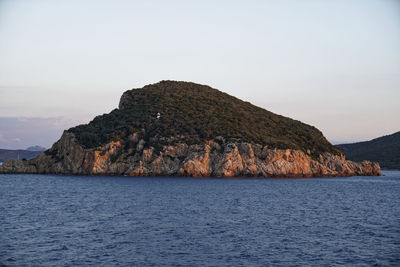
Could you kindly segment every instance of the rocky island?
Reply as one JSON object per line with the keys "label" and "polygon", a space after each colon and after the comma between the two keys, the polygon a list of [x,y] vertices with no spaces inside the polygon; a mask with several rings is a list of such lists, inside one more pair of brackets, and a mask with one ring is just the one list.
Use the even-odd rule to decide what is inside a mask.
{"label": "rocky island", "polygon": [[0,168],[0,173],[21,173],[99,175],[163,176],[221,177],[317,177],[367,175],[380,175],[380,164],[367,161],[357,163],[346,160],[340,149],[330,144],[318,129],[303,123],[268,111],[207,86],[188,82],[162,81],[161,82],[126,91],[121,97],[118,108],[109,113],[96,117],[88,125],[80,125],[65,131],[60,139],[49,149],[34,159],[5,161]]}

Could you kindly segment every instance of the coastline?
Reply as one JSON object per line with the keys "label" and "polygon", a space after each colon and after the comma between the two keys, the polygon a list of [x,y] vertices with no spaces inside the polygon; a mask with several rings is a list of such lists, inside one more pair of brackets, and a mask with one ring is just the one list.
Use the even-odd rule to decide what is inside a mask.
{"label": "coastline", "polygon": [[[329,153],[323,153],[317,159],[302,151],[291,149],[272,149],[266,146],[242,142],[229,142],[219,143],[214,140],[209,140],[199,144],[189,145],[185,143],[180,143],[163,146],[161,150],[157,152],[154,147],[139,146],[135,151],[125,150],[122,142],[111,142],[101,147],[93,149],[85,149],[76,142],[75,136],[71,133],[65,132],[60,140],[54,144],[50,150],[31,160],[20,160],[6,161],[0,168],[0,173],[60,174],[73,175],[108,175],[117,176],[121,175],[134,176],[213,177],[275,177],[280,178],[339,177],[380,175],[380,168],[378,163],[368,162],[356,163],[348,160],[342,155],[336,155]],[[142,140],[137,142],[143,144]]]}

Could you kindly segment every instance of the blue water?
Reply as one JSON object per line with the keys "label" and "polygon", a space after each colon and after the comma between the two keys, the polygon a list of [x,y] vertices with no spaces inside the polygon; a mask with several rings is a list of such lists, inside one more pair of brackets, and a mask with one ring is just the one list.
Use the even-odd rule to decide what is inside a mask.
{"label": "blue water", "polygon": [[323,178],[319,179],[218,179],[99,177],[41,175],[0,175],[0,266],[125,266],[129,265],[146,266],[340,266],[400,266],[400,172],[387,172],[381,177]]}

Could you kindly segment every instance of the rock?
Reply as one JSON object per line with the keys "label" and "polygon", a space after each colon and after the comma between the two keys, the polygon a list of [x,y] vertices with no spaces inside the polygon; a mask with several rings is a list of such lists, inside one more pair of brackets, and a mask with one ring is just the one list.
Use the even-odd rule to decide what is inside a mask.
{"label": "rock", "polygon": [[141,139],[138,144],[136,148],[137,151],[141,151],[143,149],[146,142],[142,139]]}
{"label": "rock", "polygon": [[224,177],[314,177],[368,175],[380,175],[380,169],[379,164],[366,161],[359,163],[346,160],[344,156],[327,153],[321,154],[318,159],[312,158],[308,151],[304,152],[299,150],[285,149],[270,149],[257,144],[252,144],[238,141],[234,142],[226,142],[221,136],[216,140],[209,140],[199,144],[176,143],[176,139],[170,139],[170,144],[162,147],[161,151],[156,152],[153,147],[146,147],[146,143],[142,138],[139,142],[138,136],[130,137],[138,142],[136,151],[124,150],[124,144],[119,141],[113,141],[101,147],[86,149],[78,145],[74,134],[65,131],[60,140],[53,145],[50,149],[36,158],[29,160],[16,160],[4,162],[0,169],[0,173],[48,173],[65,174],[96,175],[167,176],[182,176],[205,177],[213,176]]}

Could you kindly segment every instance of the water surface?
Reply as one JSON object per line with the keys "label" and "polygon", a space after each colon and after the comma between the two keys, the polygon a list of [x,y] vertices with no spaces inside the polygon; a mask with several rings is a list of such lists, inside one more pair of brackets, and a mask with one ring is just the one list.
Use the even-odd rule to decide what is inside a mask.
{"label": "water surface", "polygon": [[341,266],[400,266],[400,171],[386,171],[382,177],[368,177],[301,179],[224,179],[101,177],[41,175],[0,175],[0,265],[13,266],[125,266],[129,265],[150,266],[158,265],[179,266]]}

